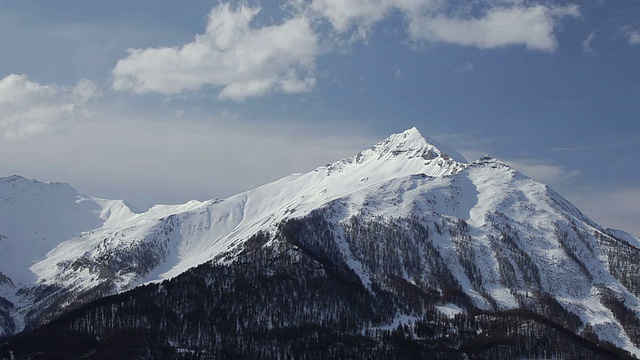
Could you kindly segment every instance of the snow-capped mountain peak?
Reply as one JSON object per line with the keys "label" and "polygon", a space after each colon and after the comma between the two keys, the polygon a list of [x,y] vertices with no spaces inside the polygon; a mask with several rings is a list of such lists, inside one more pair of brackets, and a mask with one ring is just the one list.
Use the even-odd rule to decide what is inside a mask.
{"label": "snow-capped mountain peak", "polygon": [[426,161],[431,161],[440,157],[445,160],[451,159],[456,162],[464,164],[469,163],[464,157],[455,151],[437,143],[436,141],[430,138],[425,138],[415,127],[398,134],[394,134],[383,141],[378,143],[368,150],[363,151],[360,155],[361,159],[367,155],[371,156],[376,155],[379,159],[395,157],[403,157],[407,159],[420,158]]}
{"label": "snow-capped mountain peak", "polygon": [[415,127],[398,134],[394,134],[370,148],[362,151],[355,156],[318,168],[316,172],[327,171],[328,175],[338,172],[372,173],[366,178],[379,178],[378,174],[385,174],[384,179],[419,173],[434,177],[446,176],[459,172],[468,165],[468,161],[461,155],[455,151],[439,144],[431,138],[425,138]]}
{"label": "snow-capped mountain peak", "polygon": [[371,151],[382,156],[386,155],[397,156],[403,155],[410,159],[416,157],[420,157],[426,160],[432,160],[438,157],[446,159],[450,158],[459,163],[466,163],[468,162],[462,155],[451,149],[443,145],[439,144],[433,139],[424,137],[417,128],[414,127],[401,133],[392,135],[385,140],[373,146]]}
{"label": "snow-capped mountain peak", "polygon": [[430,145],[420,132],[415,128],[411,128],[401,133],[392,135],[383,141],[375,145],[371,149],[372,151],[381,155],[382,156],[387,154],[395,156],[402,155],[406,155],[407,158],[412,158],[416,156],[424,156],[428,158],[424,152],[430,150],[434,151],[434,157],[440,155],[440,151],[436,148]]}

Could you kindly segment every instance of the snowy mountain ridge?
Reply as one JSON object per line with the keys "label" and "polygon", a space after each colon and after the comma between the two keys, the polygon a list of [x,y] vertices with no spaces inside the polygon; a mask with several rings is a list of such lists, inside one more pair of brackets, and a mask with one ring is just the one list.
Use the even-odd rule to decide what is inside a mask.
{"label": "snowy mountain ridge", "polygon": [[[0,255],[4,257],[0,270],[9,280],[0,294],[15,306],[7,310],[6,333],[40,324],[82,301],[133,288],[139,285],[175,277],[200,264],[212,261],[227,265],[251,247],[245,243],[258,233],[272,234],[271,240],[260,246],[277,248],[288,239],[282,232],[289,220],[305,221],[319,217],[329,225],[332,236],[329,244],[293,244],[306,251],[325,251],[355,273],[365,287],[384,282],[389,275],[414,284],[430,284],[440,290],[457,285],[473,305],[481,309],[537,308],[536,294],[547,294],[583,324],[575,331],[594,331],[598,338],[640,356],[639,344],[628,326],[602,299],[615,296],[632,312],[640,313],[640,281],[633,273],[633,257],[638,255],[640,242],[629,234],[602,228],[582,214],[577,208],[542,183],[535,182],[502,162],[487,156],[470,163],[459,154],[424,137],[414,128],[393,136],[356,155],[305,174],[295,174],[223,200],[194,201],[181,205],[158,205],[141,214],[121,202],[84,197],[66,185],[37,183],[17,177],[0,179],[0,200],[12,205],[0,216],[0,234],[7,238],[0,241]],[[73,218],[68,227],[46,233],[52,239],[41,244],[37,235],[63,222],[52,214]],[[406,229],[395,235],[402,243],[366,229],[381,227],[385,229]],[[24,224],[41,218],[45,220],[26,234]],[[16,243],[23,248],[23,256],[10,260]],[[456,304],[441,304],[440,309],[460,309]],[[40,188],[53,188],[40,198]],[[28,202],[20,193],[39,200]],[[420,315],[398,313],[399,317]]]}
{"label": "snowy mountain ridge", "polygon": [[29,282],[32,274],[23,267],[30,262],[43,259],[48,252],[65,240],[89,230],[117,223],[123,219],[131,217],[134,213],[130,206],[121,200],[110,200],[88,197],[79,193],[68,184],[60,183],[43,183],[36,180],[30,180],[14,175],[6,178],[0,178],[0,201],[3,205],[0,209],[0,230],[4,240],[0,244],[0,271],[11,278],[18,285]]}
{"label": "snowy mountain ridge", "polygon": [[[307,174],[296,174],[221,201],[192,202],[175,206],[162,205],[153,207],[146,213],[119,219],[115,228],[108,225],[72,240],[52,251],[45,260],[34,265],[31,269],[43,283],[54,282],[61,277],[74,281],[81,280],[61,275],[58,264],[68,262],[83,256],[87,258],[98,258],[115,249],[124,249],[150,240],[147,236],[157,226],[165,226],[164,220],[172,218],[180,224],[180,237],[166,243],[163,255],[172,259],[154,270],[156,277],[146,276],[144,282],[173,277],[190,268],[213,258],[258,231],[273,227],[290,216],[301,216],[327,203],[359,189],[369,187],[392,178],[419,173],[435,177],[449,175],[465,168],[467,164],[456,161],[425,140],[416,128],[401,133],[394,135],[353,157],[321,167]],[[141,281],[124,275],[118,285],[122,288],[128,288],[132,281]],[[464,161],[464,157],[454,152],[452,156]],[[124,236],[122,232],[134,228],[138,229]]]}

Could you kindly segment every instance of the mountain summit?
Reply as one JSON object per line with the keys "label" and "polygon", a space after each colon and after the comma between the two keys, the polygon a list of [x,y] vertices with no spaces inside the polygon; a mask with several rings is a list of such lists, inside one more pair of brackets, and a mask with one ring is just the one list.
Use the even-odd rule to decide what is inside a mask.
{"label": "mountain summit", "polygon": [[424,173],[430,176],[440,176],[449,175],[461,170],[468,162],[462,155],[437,143],[431,139],[427,140],[415,127],[401,133],[393,135],[369,149],[361,152],[357,156],[342,161],[349,163],[353,162],[358,165],[376,164],[374,166],[384,167],[388,171],[398,170],[402,174],[407,174],[407,172]]}
{"label": "mountain summit", "polygon": [[414,127],[401,133],[392,135],[385,140],[373,146],[371,150],[379,154],[388,153],[395,155],[406,153],[408,159],[419,156],[426,160],[431,160],[441,156],[446,159],[451,158],[456,161],[462,163],[469,163],[465,158],[454,150],[442,145],[430,138],[426,138],[421,134],[417,128]]}
{"label": "mountain summit", "polygon": [[[295,174],[226,199],[156,207],[139,214],[123,209],[107,212],[94,207],[93,213],[119,215],[104,217],[94,229],[83,229],[25,265],[33,276],[32,282],[5,287],[0,309],[6,333],[26,328],[48,329],[48,322],[71,309],[110,294],[121,294],[92,303],[57,322],[57,326],[100,343],[106,336],[130,329],[146,328],[144,349],[170,349],[177,354],[239,354],[251,358],[312,357],[307,345],[318,343],[328,357],[390,357],[396,349],[407,349],[406,339],[422,356],[435,357],[466,353],[487,357],[588,357],[613,358],[640,353],[640,299],[640,251],[637,240],[624,233],[602,228],[554,191],[491,156],[472,161],[422,135],[414,128],[394,135],[352,157],[320,167],[306,174]],[[554,339],[542,344],[531,339]],[[32,208],[20,209],[27,217]]]}

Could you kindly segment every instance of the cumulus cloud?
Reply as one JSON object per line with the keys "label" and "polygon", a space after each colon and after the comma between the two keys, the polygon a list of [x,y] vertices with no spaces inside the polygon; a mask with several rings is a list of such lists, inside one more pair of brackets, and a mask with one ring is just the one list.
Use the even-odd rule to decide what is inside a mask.
{"label": "cumulus cloud", "polygon": [[638,31],[631,31],[627,33],[629,43],[633,45],[635,45],[640,44],[640,32]]}
{"label": "cumulus cloud", "polygon": [[363,32],[395,11],[401,13],[407,21],[408,26],[407,30],[411,38],[417,41],[438,42],[477,47],[484,49],[515,45],[523,45],[532,50],[554,51],[558,45],[554,34],[559,25],[560,19],[569,16],[580,16],[577,5],[557,6],[536,5],[529,6],[519,1],[497,2],[497,5],[486,7],[480,17],[455,15],[447,9],[446,2],[435,0],[430,1],[420,0],[362,0],[352,1],[330,0],[314,0],[310,6],[314,11],[327,18],[337,32],[345,32],[353,28]]}
{"label": "cumulus cloud", "polygon": [[481,48],[492,48],[515,45],[520,45],[534,50],[553,51],[558,47],[555,33],[563,17],[580,15],[576,5],[561,6],[535,5],[520,1],[500,1],[478,5],[479,11],[472,12],[465,6],[454,6],[443,0],[313,0],[309,2],[301,0],[290,0],[288,6],[290,17],[273,25],[257,26],[255,20],[261,9],[243,5],[236,7],[224,2],[210,10],[205,31],[195,36],[194,40],[181,46],[129,49],[127,56],[118,60],[112,71],[112,89],[140,94],[155,93],[171,95],[211,88],[216,91],[220,99],[242,100],[271,93],[301,93],[310,91],[316,85],[315,70],[316,59],[322,53],[320,23],[328,22],[335,33],[328,36],[328,41],[336,40],[332,35],[364,38],[374,25],[394,14],[403,18],[408,36],[415,42],[448,43]]}
{"label": "cumulus cloud", "polygon": [[55,85],[42,85],[36,82],[30,81],[26,75],[10,74],[0,80],[0,131],[6,139],[23,139],[37,134],[62,128],[87,117],[89,113],[85,105],[88,100],[99,95],[99,91],[95,84],[88,80],[82,80],[73,88],[62,87]]}
{"label": "cumulus cloud", "polygon": [[118,61],[112,72],[114,89],[142,94],[148,93],[177,94],[186,91],[193,91],[209,86],[220,89],[219,97],[237,100],[265,95],[270,92],[299,93],[309,91],[315,84],[314,71],[315,61],[319,53],[318,39],[308,18],[302,15],[288,19],[281,24],[254,28],[251,23],[261,9],[242,6],[234,9],[227,2],[211,9],[204,34],[197,35],[193,41],[180,47],[167,47],[140,49],[129,49],[129,55]]}

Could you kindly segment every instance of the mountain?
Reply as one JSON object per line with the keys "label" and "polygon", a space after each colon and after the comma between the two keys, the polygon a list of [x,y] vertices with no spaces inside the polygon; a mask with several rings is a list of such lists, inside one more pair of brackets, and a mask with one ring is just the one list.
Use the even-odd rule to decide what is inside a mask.
{"label": "mountain", "polygon": [[[15,175],[0,179],[0,244],[0,300],[11,302],[12,306],[21,304],[20,297],[16,295],[16,291],[34,285],[38,278],[29,268],[32,263],[46,258],[46,254],[62,242],[86,231],[120,222],[121,218],[128,217],[135,211],[123,201],[113,201],[89,197],[79,193],[69,185],[60,183],[44,183]],[[8,333],[21,328],[21,323],[8,314],[5,307],[0,307],[0,335]]]}
{"label": "mountain", "polygon": [[[41,242],[25,229],[38,222],[37,234],[47,234],[40,250],[28,250],[0,269],[7,279],[2,304],[5,333],[29,330],[10,339],[0,352],[29,355],[44,350],[105,355],[106,345],[129,341],[131,356],[171,357],[258,358],[297,357],[401,358],[411,355],[448,358],[469,355],[484,357],[567,357],[618,358],[640,354],[640,242],[631,235],[599,226],[557,193],[488,155],[470,163],[456,152],[423,137],[416,128],[392,136],[353,157],[317,168],[308,174],[296,174],[230,198],[172,206],[160,205],[140,214],[121,201],[113,202],[82,196],[66,185],[39,183],[16,177],[0,180],[3,199],[18,199],[15,191],[27,194],[3,213],[0,234],[25,248]],[[57,336],[77,341],[63,350],[40,340]],[[23,223],[12,219],[22,213]],[[10,259],[11,248],[1,253]]]}

